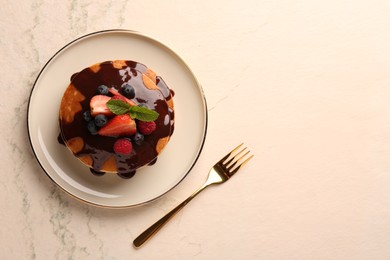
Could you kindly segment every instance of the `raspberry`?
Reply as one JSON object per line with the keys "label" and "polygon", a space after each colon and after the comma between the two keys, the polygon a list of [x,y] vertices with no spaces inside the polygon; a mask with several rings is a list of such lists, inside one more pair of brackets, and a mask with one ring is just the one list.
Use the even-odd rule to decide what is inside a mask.
{"label": "raspberry", "polygon": [[129,155],[132,151],[132,144],[130,140],[131,139],[126,138],[122,138],[115,141],[113,149],[116,154]]}
{"label": "raspberry", "polygon": [[150,134],[156,130],[156,123],[154,121],[148,122],[143,121],[139,121],[138,124],[138,128],[139,132],[145,135],[149,135]]}
{"label": "raspberry", "polygon": [[120,95],[116,95],[114,96],[110,99],[117,100],[121,100],[125,102],[127,102],[126,98]]}

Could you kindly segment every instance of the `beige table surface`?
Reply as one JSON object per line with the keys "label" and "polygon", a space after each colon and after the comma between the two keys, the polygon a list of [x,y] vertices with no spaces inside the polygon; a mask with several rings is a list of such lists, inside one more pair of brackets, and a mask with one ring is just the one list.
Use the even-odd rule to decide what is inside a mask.
{"label": "beige table surface", "polygon": [[[390,1],[377,0],[213,1],[76,1],[7,1],[3,1],[0,16],[0,111],[1,115],[0,252],[0,259],[316,259],[390,259]],[[123,210],[103,209],[81,203],[60,190],[45,174],[34,157],[27,134],[26,114],[29,95],[38,73],[54,53],[68,42],[87,33],[113,28],[136,30],[160,40],[184,58],[202,85],[207,99],[209,120],[207,136],[203,151],[193,170],[181,184],[158,200],[144,206]],[[182,211],[158,234],[140,249],[133,248],[130,243],[141,231],[184,199],[202,184],[211,165],[230,148],[244,141],[256,156],[230,183],[208,189]]]}

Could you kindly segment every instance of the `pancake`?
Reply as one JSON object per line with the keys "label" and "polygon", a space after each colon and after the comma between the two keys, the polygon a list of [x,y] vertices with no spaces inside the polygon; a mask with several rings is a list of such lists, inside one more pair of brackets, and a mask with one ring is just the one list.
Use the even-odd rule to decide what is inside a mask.
{"label": "pancake", "polygon": [[[60,106],[59,116],[60,136],[63,142],[75,156],[95,174],[116,173],[123,177],[133,175],[137,169],[154,163],[169,141],[174,131],[174,115],[173,92],[164,81],[161,76],[157,76],[155,72],[143,64],[138,62],[126,60],[116,60],[97,63],[72,75],[70,84],[65,91]],[[158,113],[158,117],[154,120],[155,128],[151,133],[140,134],[142,120],[134,118],[131,127],[136,127],[136,132],[132,131],[124,135],[111,135],[104,132],[105,124],[100,128],[95,125],[97,132],[90,131],[89,124],[99,113],[103,113],[107,120],[106,125],[114,123],[118,116],[107,110],[107,106],[102,110],[94,109],[95,100],[99,99],[105,102],[115,96],[120,98],[132,106],[143,107]],[[131,144],[132,148],[129,154],[118,153],[113,147],[119,139],[127,139]],[[129,85],[135,90],[130,97],[123,93],[124,88]],[[109,93],[99,93],[98,88],[102,85],[109,89]],[[87,121],[85,114],[88,110],[93,115]],[[143,141],[136,140],[134,135],[142,136]]]}

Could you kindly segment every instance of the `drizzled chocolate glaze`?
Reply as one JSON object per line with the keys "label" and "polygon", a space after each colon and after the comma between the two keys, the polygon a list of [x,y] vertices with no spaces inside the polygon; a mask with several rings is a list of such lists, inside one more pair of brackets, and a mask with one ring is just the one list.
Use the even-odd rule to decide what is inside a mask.
{"label": "drizzled chocolate glaze", "polygon": [[[83,148],[74,155],[78,157],[90,156],[92,160],[91,171],[95,173],[101,173],[102,167],[107,160],[114,156],[117,168],[118,175],[124,178],[128,178],[132,177],[137,169],[145,165],[152,164],[157,160],[158,152],[156,149],[158,141],[163,138],[170,137],[173,132],[173,128],[174,111],[166,104],[174,95],[159,75],[156,84],[159,88],[159,90],[148,89],[143,82],[143,75],[148,69],[145,65],[132,61],[126,61],[126,65],[120,69],[114,67],[111,61],[100,63],[100,69],[95,73],[91,68],[87,68],[78,73],[73,74],[71,78],[71,84],[86,98],[80,102],[82,109],[74,115],[74,119],[71,123],[67,123],[60,118],[61,137],[65,143],[75,137],[81,137],[84,142]],[[135,91],[135,98],[132,100],[137,104],[142,104],[159,113],[159,117],[156,121],[156,129],[151,135],[145,135],[145,139],[141,145],[137,145],[133,142],[133,150],[130,155],[125,155],[115,154],[113,150],[113,146],[117,138],[90,134],[83,116],[83,112],[90,109],[90,99],[97,94],[97,86],[104,85],[118,90],[126,83],[134,87]]]}

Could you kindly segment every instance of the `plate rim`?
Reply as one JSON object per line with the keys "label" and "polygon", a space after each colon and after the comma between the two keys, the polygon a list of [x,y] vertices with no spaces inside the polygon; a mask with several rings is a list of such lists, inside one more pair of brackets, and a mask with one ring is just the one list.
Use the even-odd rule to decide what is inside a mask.
{"label": "plate rim", "polygon": [[[100,208],[119,209],[125,209],[137,207],[150,203],[159,199],[179,185],[189,174],[197,162],[204,147],[208,129],[208,110],[206,98],[201,84],[191,69],[181,56],[168,46],[160,41],[148,35],[135,30],[125,29],[107,29],[92,32],[80,36],[67,43],[54,53],[41,68],[34,81],[29,95],[26,114],[27,130],[28,140],[34,156],[40,167],[46,175],[54,184],[71,197],[83,203]],[[68,47],[73,44],[88,37],[100,34],[104,34],[106,33],[119,33],[132,34],[149,39],[163,46],[169,51],[174,54],[190,73],[194,80],[200,92],[202,101],[204,106],[204,122],[205,122],[202,139],[200,144],[198,153],[195,157],[193,162],[189,167],[187,171],[177,182],[177,183],[159,195],[155,197],[139,203],[128,205],[112,205],[100,204],[80,197],[67,190],[54,180],[52,176],[47,171],[42,163],[38,158],[37,152],[33,145],[30,121],[30,112],[32,99],[36,85],[42,74],[53,60],[63,51]]]}

